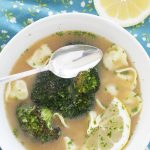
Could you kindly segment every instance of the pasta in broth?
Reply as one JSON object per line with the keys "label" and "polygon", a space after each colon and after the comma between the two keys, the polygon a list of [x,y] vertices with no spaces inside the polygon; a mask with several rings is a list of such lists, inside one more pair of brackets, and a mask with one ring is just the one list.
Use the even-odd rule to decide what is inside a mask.
{"label": "pasta in broth", "polygon": [[[81,89],[77,91],[82,93],[77,99],[84,106],[78,110],[83,114],[77,117],[77,112],[72,112],[74,108],[72,102],[67,107],[71,107],[69,117],[67,117],[69,111],[66,112],[51,110],[51,104],[48,104],[48,108],[43,107],[43,99],[37,103],[38,100],[32,100],[33,96],[35,98],[39,93],[33,95],[34,84],[38,85],[37,79],[47,77],[48,72],[38,77],[32,76],[7,84],[5,95],[6,105],[6,111],[10,125],[14,134],[27,150],[45,150],[49,149],[54,150],[67,149],[65,150],[86,149],[103,149],[103,150],[123,148],[128,141],[134,130],[138,120],[139,113],[142,107],[142,100],[140,96],[140,87],[136,71],[128,57],[124,49],[119,46],[114,44],[102,37],[87,32],[77,31],[68,31],[66,32],[58,32],[36,43],[24,52],[17,61],[12,69],[11,74],[20,72],[34,68],[37,68],[46,65],[54,51],[63,46],[71,44],[87,44],[95,46],[101,49],[104,54],[103,59],[97,67],[100,83],[95,81],[91,83],[91,88],[98,86],[95,91],[86,86],[85,82],[81,82],[81,78],[73,80],[75,87]],[[45,130],[41,131],[45,133],[50,130],[53,134],[43,138],[44,135],[39,135],[40,132],[36,131],[32,128],[32,132],[29,132],[29,126],[26,128],[29,122],[39,121],[41,116],[43,120],[39,123],[45,123]],[[93,101],[91,106],[85,112],[81,109],[85,106],[82,101],[86,102],[89,97],[88,92],[94,92],[90,96]],[[63,86],[64,81],[70,89],[72,81],[68,80],[62,80],[62,85],[57,86],[59,87]],[[21,110],[23,110],[25,114],[32,114],[32,119],[26,118],[26,116],[21,114]],[[85,75],[89,77],[88,84],[92,80],[89,76],[93,73],[89,72]],[[24,105],[30,105],[24,109]],[[18,120],[23,116],[24,120]],[[57,136],[53,137],[54,133],[57,133]],[[83,95],[87,97],[83,100]],[[34,137],[39,136],[38,140]],[[44,89],[42,92],[38,89],[39,92],[43,93]],[[84,73],[80,74],[84,77]],[[51,125],[50,119],[53,121]],[[24,121],[24,125],[20,124]],[[30,134],[34,131],[34,135]],[[86,87],[81,88],[81,85]],[[36,114],[41,114],[35,117]],[[31,107],[31,106],[36,105],[38,106]],[[70,94],[73,91],[69,91]],[[45,88],[44,83],[43,88]],[[63,88],[65,89],[65,84]]]}

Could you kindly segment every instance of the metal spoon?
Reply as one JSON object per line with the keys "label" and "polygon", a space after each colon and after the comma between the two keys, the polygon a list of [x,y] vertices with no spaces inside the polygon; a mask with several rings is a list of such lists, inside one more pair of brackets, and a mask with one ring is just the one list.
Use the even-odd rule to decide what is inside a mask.
{"label": "metal spoon", "polygon": [[35,69],[28,71],[23,72],[16,74],[4,77],[0,79],[0,83],[4,83],[16,80],[22,78],[38,73],[46,71],[51,71],[56,75],[62,78],[72,78],[76,76],[79,72],[87,70],[90,68],[91,68],[98,64],[102,58],[103,54],[101,50],[93,46],[77,44],[78,45],[71,45],[60,48],[53,53],[49,62],[47,66],[40,68]]}

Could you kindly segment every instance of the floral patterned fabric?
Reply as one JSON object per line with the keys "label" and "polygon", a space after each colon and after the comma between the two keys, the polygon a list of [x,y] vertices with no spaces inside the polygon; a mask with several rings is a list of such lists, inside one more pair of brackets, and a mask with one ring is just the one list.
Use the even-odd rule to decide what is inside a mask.
{"label": "floral patterned fabric", "polygon": [[[26,26],[39,19],[45,17],[49,15],[49,16],[54,14],[72,12],[80,12],[89,13],[97,15],[92,0],[0,0],[0,51],[1,51],[10,39],[18,32]],[[149,56],[150,56],[150,15],[145,21],[137,25],[132,27],[126,28],[142,45]],[[150,146],[149,144],[149,148],[150,150]]]}

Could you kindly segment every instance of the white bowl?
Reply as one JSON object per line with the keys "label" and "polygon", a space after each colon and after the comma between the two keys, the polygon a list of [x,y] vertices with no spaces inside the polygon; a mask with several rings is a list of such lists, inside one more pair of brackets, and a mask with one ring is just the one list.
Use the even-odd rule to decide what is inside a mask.
{"label": "white bowl", "polygon": [[[26,49],[32,45],[37,41],[51,34],[59,31],[74,30],[78,30],[91,32],[95,34],[100,35],[117,44],[121,45],[126,51],[131,59],[134,63],[138,73],[140,81],[143,101],[143,108],[141,113],[140,118],[135,131],[131,139],[126,148],[128,150],[144,150],[146,147],[150,139],[150,116],[149,118],[150,110],[150,79],[150,61],[144,50],[134,37],[121,27],[103,18],[96,16],[87,14],[77,13],[72,13],[68,14],[56,15],[42,19],[30,25],[17,34],[6,46],[3,50],[0,55],[0,77],[2,77],[9,74],[9,73],[16,61],[23,52]],[[18,141],[14,136],[9,126],[8,121],[6,115],[4,104],[4,85],[0,85],[0,144],[4,150],[12,150],[10,149],[19,150],[23,150],[25,149]]]}

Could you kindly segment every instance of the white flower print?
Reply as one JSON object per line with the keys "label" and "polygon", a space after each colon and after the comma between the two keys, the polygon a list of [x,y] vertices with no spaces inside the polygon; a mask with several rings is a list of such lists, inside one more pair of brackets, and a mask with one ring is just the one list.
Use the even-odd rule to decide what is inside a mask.
{"label": "white flower print", "polygon": [[73,5],[73,1],[71,0],[70,0],[69,4],[70,2],[70,5]]}
{"label": "white flower print", "polygon": [[5,30],[1,30],[1,33],[7,33],[9,32]]}
{"label": "white flower print", "polygon": [[0,47],[0,49],[3,49],[6,45],[7,44],[2,44]]}
{"label": "white flower print", "polygon": [[33,18],[28,18],[28,22],[33,23],[34,22]]}
{"label": "white flower print", "polygon": [[146,41],[146,38],[144,37],[141,38],[143,39],[141,40]]}
{"label": "white flower print", "polygon": [[91,4],[92,2],[92,0],[90,0],[87,2]]}
{"label": "white flower print", "polygon": [[11,17],[9,21],[12,23],[16,23],[16,18],[15,17]]}
{"label": "white flower print", "polygon": [[150,43],[147,43],[147,47],[150,48]]}
{"label": "white flower print", "polygon": [[53,13],[52,11],[48,11],[48,15],[50,16],[54,14]]}
{"label": "white flower print", "polygon": [[19,1],[13,1],[15,2],[10,2],[14,5],[11,7],[16,8],[22,9],[22,6],[25,5],[21,2]]}
{"label": "white flower print", "polygon": [[135,37],[139,36],[137,34],[133,34],[134,38]]}
{"label": "white flower print", "polygon": [[40,12],[40,9],[38,9],[34,10],[38,13]]}
{"label": "white flower print", "polygon": [[18,7],[15,3],[13,6],[13,8],[17,8]]}
{"label": "white flower print", "polygon": [[85,7],[85,2],[83,0],[81,3],[81,7]]}

